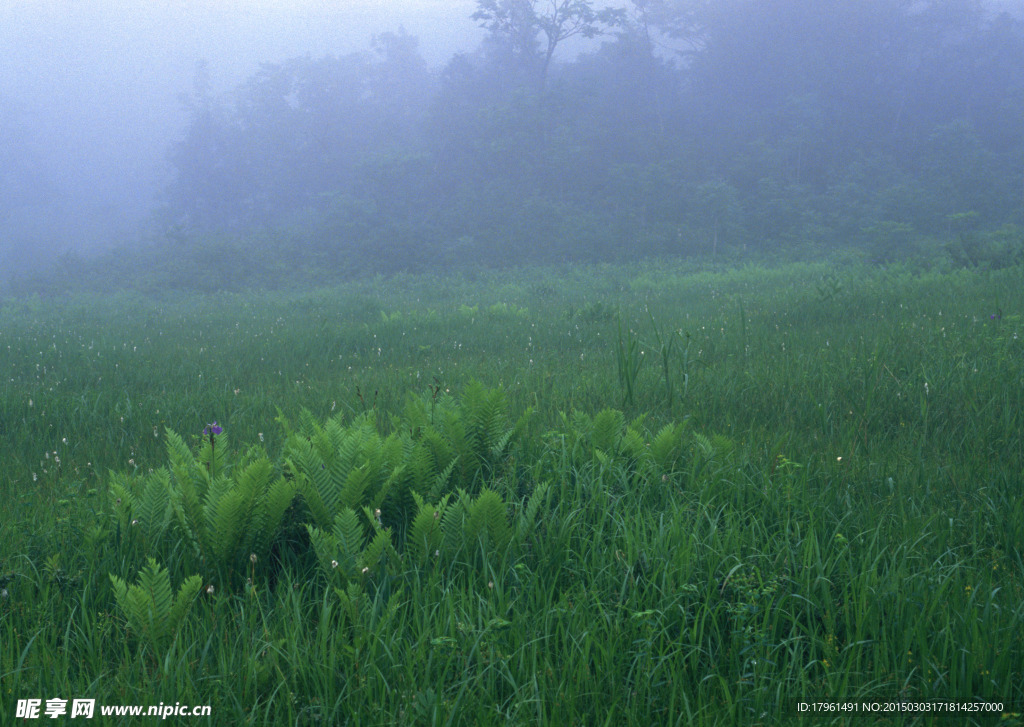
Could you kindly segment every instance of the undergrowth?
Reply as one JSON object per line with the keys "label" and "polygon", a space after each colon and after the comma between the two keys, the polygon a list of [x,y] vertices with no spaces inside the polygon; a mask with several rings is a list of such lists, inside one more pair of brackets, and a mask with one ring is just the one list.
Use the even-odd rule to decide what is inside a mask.
{"label": "undergrowth", "polygon": [[[523,279],[420,276],[286,295],[151,299],[123,297],[7,302],[0,311],[0,490],[6,516],[0,527],[0,722],[12,720],[17,699],[94,698],[100,704],[210,704],[209,724],[997,724],[1024,725],[1024,498],[1021,270],[920,273],[912,270],[792,266],[686,274],[651,267],[550,270]],[[997,713],[798,713],[798,702],[1001,703]]]}

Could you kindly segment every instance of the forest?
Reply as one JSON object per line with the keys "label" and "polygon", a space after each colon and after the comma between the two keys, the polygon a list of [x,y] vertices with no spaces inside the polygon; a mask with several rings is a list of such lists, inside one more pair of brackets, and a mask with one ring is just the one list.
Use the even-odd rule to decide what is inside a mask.
{"label": "forest", "polygon": [[378,33],[367,51],[266,63],[231,94],[212,94],[209,65],[198,64],[192,91],[183,97],[191,118],[183,137],[167,140],[173,173],[151,232],[81,276],[84,262],[71,255],[34,285],[44,290],[71,276],[84,286],[113,266],[126,286],[219,289],[290,286],[347,279],[369,273],[674,256],[714,259],[819,257],[841,251],[878,263],[911,259],[930,264],[1005,266],[1021,260],[1024,188],[1024,28],[1020,19],[976,0],[794,0],[779,6],[751,0],[712,2],[635,1],[614,9],[586,0],[552,3],[481,0],[473,17],[487,32],[476,51],[456,54],[441,68],[429,68],[405,31]]}

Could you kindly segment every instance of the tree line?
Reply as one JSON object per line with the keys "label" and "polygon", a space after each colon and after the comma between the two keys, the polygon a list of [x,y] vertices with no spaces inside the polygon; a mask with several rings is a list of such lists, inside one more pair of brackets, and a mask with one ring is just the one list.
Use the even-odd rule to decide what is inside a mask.
{"label": "tree line", "polygon": [[476,263],[616,259],[644,254],[719,255],[745,250],[856,248],[875,261],[893,259],[938,242],[969,265],[986,256],[1019,255],[1024,183],[1024,23],[978,0],[636,0],[610,7],[587,0],[479,0],[473,17],[487,32],[479,47],[432,70],[419,53],[417,39],[403,32],[379,34],[367,52],[266,64],[228,98],[214,98],[203,67],[189,96],[190,126],[171,150],[175,176],[163,214],[181,239],[260,231],[327,269],[384,271]]}

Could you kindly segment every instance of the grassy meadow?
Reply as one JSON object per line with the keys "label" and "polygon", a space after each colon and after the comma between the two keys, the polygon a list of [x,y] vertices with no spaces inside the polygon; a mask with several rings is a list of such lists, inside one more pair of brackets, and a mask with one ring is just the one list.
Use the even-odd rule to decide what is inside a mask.
{"label": "grassy meadow", "polygon": [[[0,309],[0,723],[12,722],[17,699],[94,698],[98,704],[211,705],[210,718],[172,717],[181,724],[416,725],[1024,724],[1024,270],[926,272],[907,268],[811,263],[704,270],[674,262],[368,279],[304,292],[145,296],[131,293],[5,300]],[[891,708],[925,702],[975,704],[972,712],[799,712],[797,703],[876,702]]]}

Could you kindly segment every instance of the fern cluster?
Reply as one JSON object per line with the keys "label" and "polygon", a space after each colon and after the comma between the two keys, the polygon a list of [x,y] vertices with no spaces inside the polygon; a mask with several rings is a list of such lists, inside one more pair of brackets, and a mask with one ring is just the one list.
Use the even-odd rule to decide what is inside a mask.
{"label": "fern cluster", "polygon": [[218,436],[215,449],[207,437],[195,455],[177,433],[166,430],[168,465],[141,477],[116,473],[111,475],[109,493],[118,542],[127,553],[137,557],[159,555],[162,559],[182,562],[186,568],[215,572],[223,582],[244,571],[252,556],[267,556],[295,493],[294,483],[282,475],[262,451],[253,448],[232,463],[225,434]]}
{"label": "fern cluster", "polygon": [[639,474],[648,475],[668,473],[680,466],[684,457],[686,424],[667,424],[652,437],[645,430],[642,416],[628,423],[623,413],[615,409],[606,409],[592,417],[582,412],[575,412],[571,415],[562,415],[561,431],[551,433],[557,448],[574,468],[597,465],[607,468],[617,465],[629,466]]}
{"label": "fern cluster", "polygon": [[323,530],[311,525],[307,526],[311,543],[322,571],[331,582],[359,591],[371,579],[386,573],[395,574],[409,568],[433,568],[443,564],[459,563],[474,568],[492,567],[508,555],[515,556],[531,534],[548,491],[547,483],[537,487],[524,506],[517,511],[496,491],[485,488],[475,496],[463,490],[447,494],[438,503],[430,503],[413,491],[417,511],[412,520],[400,553],[393,543],[391,530],[382,526],[375,513],[366,507],[359,512],[347,508],[336,516],[331,530]]}
{"label": "fern cluster", "polygon": [[504,474],[511,463],[514,448],[524,434],[533,409],[528,409],[513,423],[510,416],[507,396],[502,389],[489,389],[476,382],[467,386],[459,402],[448,396],[410,399],[405,409],[403,420],[415,439],[417,450],[413,455],[417,483],[430,485],[429,476],[443,474],[450,478],[450,488],[435,481],[431,489],[413,488],[435,500],[447,491],[460,488],[470,491],[478,491],[483,483]]}
{"label": "fern cluster", "polygon": [[641,416],[629,422],[621,411],[608,408],[593,416],[581,412],[561,415],[561,427],[547,433],[549,456],[543,460],[537,470],[539,478],[549,478],[560,472],[587,473],[587,479],[609,486],[615,483],[637,489],[645,489],[656,486],[682,471],[702,466],[716,459],[723,459],[732,451],[733,443],[727,437],[716,435],[710,437],[698,432],[690,431],[688,421],[666,424],[655,432],[648,431]]}
{"label": "fern cluster", "polygon": [[504,391],[472,384],[458,401],[448,396],[412,398],[405,407],[405,417],[391,419],[391,434],[381,435],[374,420],[365,414],[346,426],[340,414],[321,425],[305,411],[294,429],[285,421],[287,436],[284,471],[295,480],[313,525],[320,533],[335,527],[338,517],[350,511],[372,513],[362,523],[364,536],[370,536],[373,528],[382,523],[389,527],[397,545],[403,542],[422,501],[439,502],[455,492],[478,492],[484,484],[510,473],[516,445],[526,428],[529,410],[512,424]]}
{"label": "fern cluster", "polygon": [[[252,557],[263,560],[281,535],[289,509],[303,526],[321,566],[333,579],[349,584],[382,567],[401,564],[401,552],[412,562],[424,566],[440,556],[476,560],[504,552],[529,534],[547,487],[525,486],[528,504],[511,518],[519,488],[502,485],[505,479],[520,480],[514,464],[517,444],[527,425],[529,410],[513,424],[504,392],[473,384],[458,401],[448,396],[415,398],[406,405],[404,417],[392,419],[390,434],[381,434],[377,420],[365,414],[346,424],[340,415],[321,423],[304,410],[294,427],[281,418],[287,436],[281,460],[274,464],[261,449],[251,449],[235,459],[227,446],[227,435],[204,439],[195,454],[175,432],[166,432],[168,466],[140,477],[114,473],[109,490],[119,543],[136,558],[153,555],[228,583],[247,571]],[[621,410],[606,409],[593,416],[578,412],[562,416],[562,427],[548,435],[553,444],[532,468],[533,482],[551,480],[557,472],[597,471],[603,480],[643,486],[727,449],[727,440],[713,442],[700,433],[688,433],[685,424],[668,424],[652,435],[638,418],[628,423]]]}
{"label": "fern cluster", "polygon": [[[286,436],[282,459],[273,463],[262,449],[254,448],[235,458],[225,433],[204,437],[195,453],[173,430],[166,433],[167,466],[142,476],[112,473],[109,490],[117,544],[136,562],[152,555],[225,583],[237,582],[250,566],[250,558],[265,564],[275,542],[281,537],[289,510],[303,523],[316,553],[334,550],[338,557],[323,558],[321,563],[339,562],[344,580],[353,580],[357,569],[376,567],[383,552],[396,553],[424,501],[446,503],[453,492],[452,513],[467,511],[471,535],[501,549],[511,540],[492,514],[481,527],[483,508],[507,507],[496,494],[480,488],[511,471],[515,445],[525,430],[529,411],[512,424],[504,391],[470,385],[458,402],[449,396],[409,400],[405,418],[392,420],[392,433],[382,435],[376,420],[365,414],[346,424],[340,415],[321,423],[304,409],[295,426],[280,417]],[[480,493],[475,500],[465,493]]]}
{"label": "fern cluster", "polygon": [[[607,409],[592,417],[581,413],[562,416],[562,427],[548,435],[549,446],[526,474],[516,470],[517,444],[527,425],[529,411],[513,423],[504,392],[473,384],[458,401],[445,395],[410,400],[403,418],[391,419],[391,433],[383,434],[376,419],[364,414],[347,423],[339,415],[321,423],[304,410],[294,427],[282,418],[286,436],[280,460],[274,462],[258,447],[234,457],[224,433],[204,438],[194,453],[175,432],[166,432],[168,466],[143,476],[111,475],[110,496],[117,540],[130,557],[150,557],[132,588],[112,574],[115,596],[133,632],[154,650],[165,649],[204,578],[229,587],[257,563],[273,565],[272,550],[290,523],[301,522],[310,555],[342,604],[340,613],[354,635],[375,610],[384,584],[417,569],[481,575],[489,578],[522,558],[529,550],[559,473],[591,471],[598,486],[627,486],[644,488],[687,466],[717,457],[729,444],[687,431],[685,424],[668,424],[652,435],[640,419],[628,422],[620,410]],[[187,579],[173,600],[168,575],[153,556],[200,574]]]}
{"label": "fern cluster", "polygon": [[371,419],[365,414],[346,427],[340,415],[319,424],[308,411],[303,411],[297,428],[289,433],[285,448],[285,470],[296,482],[314,524],[322,528],[330,527],[338,513],[366,505],[376,510],[383,505],[391,489],[402,475],[409,446],[408,437],[397,433],[382,438]]}
{"label": "fern cluster", "polygon": [[[383,528],[368,508],[359,513],[346,507],[334,517],[333,528],[329,531],[322,530],[312,525],[307,525],[310,541],[322,569],[330,578],[339,580],[344,584],[360,584],[389,566],[396,566],[402,561],[391,540],[391,532]],[[367,529],[360,521],[361,514],[369,524],[372,535],[367,536]]]}
{"label": "fern cluster", "polygon": [[117,605],[141,644],[149,647],[157,656],[163,652],[177,633],[202,586],[201,576],[194,575],[186,579],[180,586],[176,595],[172,590],[169,573],[151,558],[139,573],[138,582],[130,586],[115,575],[110,576]]}

